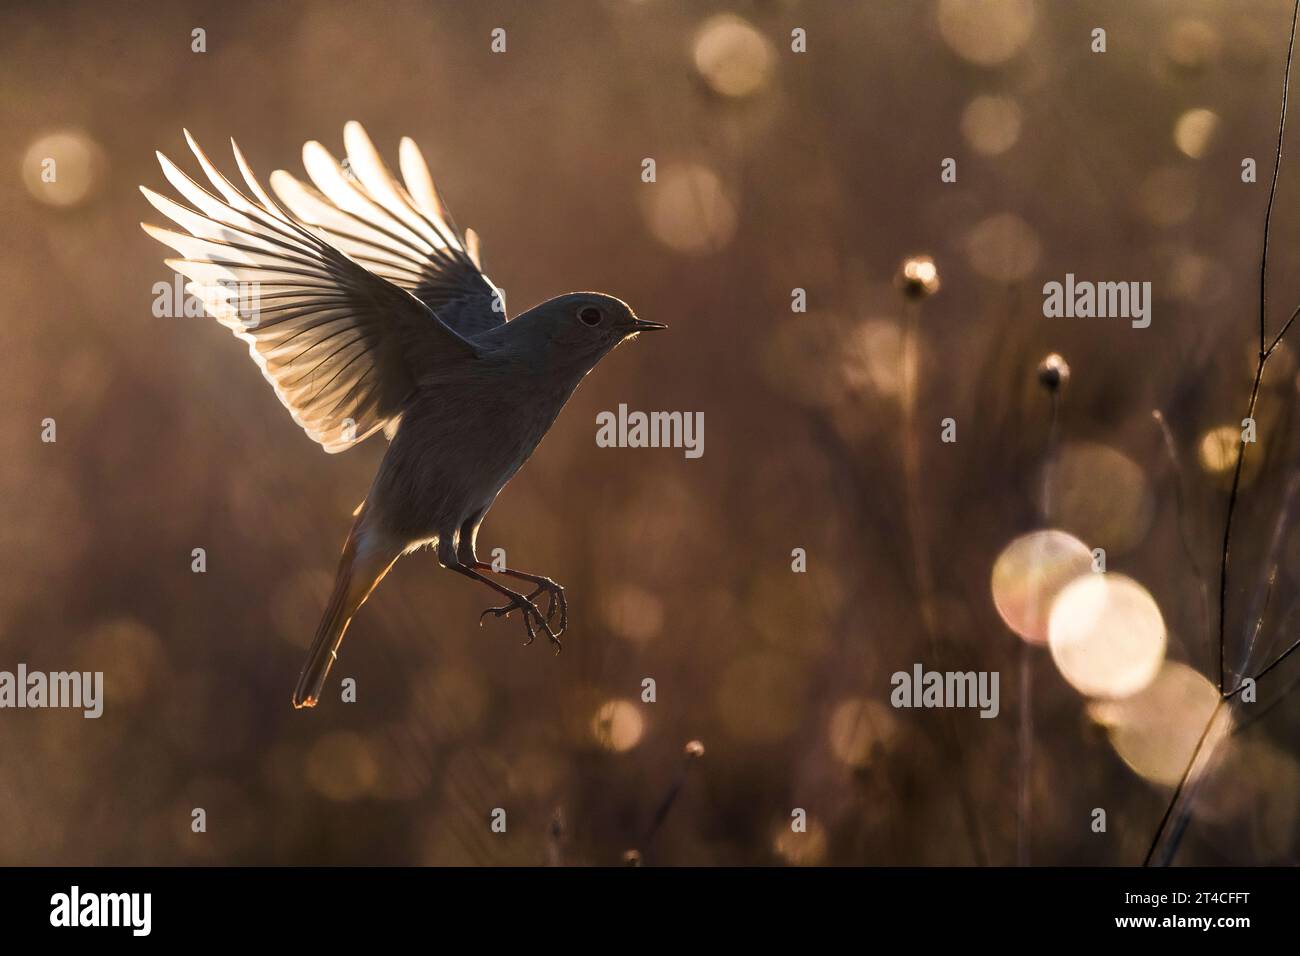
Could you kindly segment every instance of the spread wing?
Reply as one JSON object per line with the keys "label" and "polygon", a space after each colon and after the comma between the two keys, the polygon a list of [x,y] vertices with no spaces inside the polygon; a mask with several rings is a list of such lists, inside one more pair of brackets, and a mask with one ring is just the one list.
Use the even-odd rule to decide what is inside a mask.
{"label": "spread wing", "polygon": [[399,162],[403,182],[392,176],[361,124],[353,121],[344,126],[346,161],[341,165],[321,143],[312,140],[303,146],[303,164],[314,187],[279,169],[269,179],[278,198],[297,219],[312,226],[319,235],[369,269],[405,289],[440,315],[445,323],[467,338],[506,322],[503,297],[481,271],[478,236],[470,229],[462,236],[440,198],[419,147],[409,137],[400,141]]}
{"label": "spread wing", "polygon": [[[207,312],[245,341],[253,358],[297,423],[330,454],[342,451],[384,427],[396,425],[404,401],[421,378],[451,364],[475,359],[476,346],[442,321],[428,303],[413,295],[414,286],[388,277],[400,267],[391,263],[377,269],[354,252],[369,245],[364,230],[383,235],[387,224],[362,225],[352,251],[342,250],[270,197],[252,173],[238,147],[232,142],[235,158],[251,196],[245,195],[218,171],[186,131],[186,138],[215,193],[199,185],[159,152],[158,157],[166,178],[191,205],[186,206],[141,186],[148,201],[185,232],[141,224],[147,233],[181,253],[166,263],[190,279],[186,289],[202,301]],[[445,290],[452,274],[428,268],[430,288]]]}

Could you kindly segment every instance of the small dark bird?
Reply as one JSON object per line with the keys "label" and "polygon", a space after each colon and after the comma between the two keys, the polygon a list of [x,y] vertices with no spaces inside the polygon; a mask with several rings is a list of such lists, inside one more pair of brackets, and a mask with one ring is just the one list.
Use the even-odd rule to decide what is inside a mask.
{"label": "small dark bird", "polygon": [[[382,430],[391,442],[346,541],[331,596],[291,700],[295,708],[315,707],[350,620],[399,556],[427,545],[435,548],[439,564],[498,591],[504,602],[483,612],[500,617],[519,610],[531,644],[540,629],[558,650],[569,619],[564,589],[548,577],[494,566],[476,559],[475,543],[479,527],[497,495],[532,453],[584,376],[611,350],[637,333],[666,327],[638,319],[627,304],[606,294],[583,292],[554,297],[507,322],[503,297],[481,270],[478,239],[472,230],[460,233],[436,191],[420,149],[407,137],[400,143],[401,182],[389,172],[360,123],[349,122],[344,131],[347,159],[342,165],[317,141],[303,146],[304,165],[315,188],[278,169],[269,179],[279,203],[262,188],[232,139],[233,152],[251,197],[220,174],[186,131],[186,140],[215,191],[209,193],[159,152],[163,174],[193,208],[140,187],[150,203],[187,233],[141,224],[147,233],[181,253],[166,264],[188,277],[187,291],[201,299],[207,312],[248,343],[250,353],[295,421],[330,454],[342,451]],[[531,584],[528,595],[504,585],[492,573]],[[545,613],[534,601],[545,594]]]}

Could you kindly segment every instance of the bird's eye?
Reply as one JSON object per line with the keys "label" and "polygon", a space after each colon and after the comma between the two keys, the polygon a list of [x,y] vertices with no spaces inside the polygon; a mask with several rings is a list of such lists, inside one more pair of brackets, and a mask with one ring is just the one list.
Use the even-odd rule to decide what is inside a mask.
{"label": "bird's eye", "polygon": [[593,306],[588,306],[580,309],[577,314],[580,321],[589,326],[598,326],[604,317],[602,311]]}

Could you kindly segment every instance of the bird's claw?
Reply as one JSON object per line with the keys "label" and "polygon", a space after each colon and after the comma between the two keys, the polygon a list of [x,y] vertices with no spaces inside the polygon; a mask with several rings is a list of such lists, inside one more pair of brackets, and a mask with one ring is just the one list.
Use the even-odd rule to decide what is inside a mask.
{"label": "bird's claw", "polygon": [[553,596],[545,616],[531,600],[545,588],[540,586],[538,591],[531,595],[525,596],[521,595],[506,605],[487,608],[480,616],[480,627],[486,615],[491,614],[499,618],[508,618],[510,612],[516,609],[521,610],[528,636],[524,646],[530,646],[536,639],[536,626],[540,626],[556,649],[557,654],[563,649],[559,636],[567,622],[567,610],[563,608],[563,598],[561,589],[560,603],[562,608],[560,632],[553,631],[549,623],[554,614],[556,600]]}
{"label": "bird's claw", "polygon": [[537,588],[526,598],[531,601],[543,593],[547,595],[548,603],[545,617],[548,623],[553,621],[557,610],[560,616],[559,622],[555,632],[556,639],[567,630],[568,622],[568,608],[563,586],[547,579],[538,583]]}

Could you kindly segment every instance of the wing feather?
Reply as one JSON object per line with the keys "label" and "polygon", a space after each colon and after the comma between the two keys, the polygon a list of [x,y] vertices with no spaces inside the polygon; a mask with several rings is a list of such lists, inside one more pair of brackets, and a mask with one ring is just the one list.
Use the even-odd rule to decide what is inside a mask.
{"label": "wing feather", "polygon": [[147,234],[174,249],[182,257],[164,262],[190,280],[185,289],[203,302],[206,311],[248,344],[250,354],[296,422],[329,453],[340,452],[382,428],[390,435],[417,381],[455,363],[476,360],[478,349],[407,290],[421,274],[411,255],[434,251],[424,237],[355,188],[341,175],[332,179],[319,151],[313,150],[313,163],[336,197],[348,203],[348,211],[303,190],[305,202],[347,236],[347,249],[332,244],[309,216],[298,216],[294,203],[283,198],[287,211],[263,189],[233,139],[231,149],[252,199],[218,171],[187,131],[185,137],[213,191],[199,184],[161,153],[157,154],[164,176],[190,206],[140,187],[150,204],[184,231],[141,224]]}
{"label": "wing feather", "polygon": [[452,329],[469,338],[505,323],[505,312],[492,306],[500,293],[482,272],[478,238],[470,232],[463,236],[453,222],[437,192],[422,154],[412,140],[403,139],[399,151],[400,181],[389,171],[362,125],[353,121],[345,125],[346,168],[318,141],[305,144],[302,156],[311,186],[281,169],[271,175],[271,187],[285,207],[326,241],[372,271],[406,290],[439,314]]}

